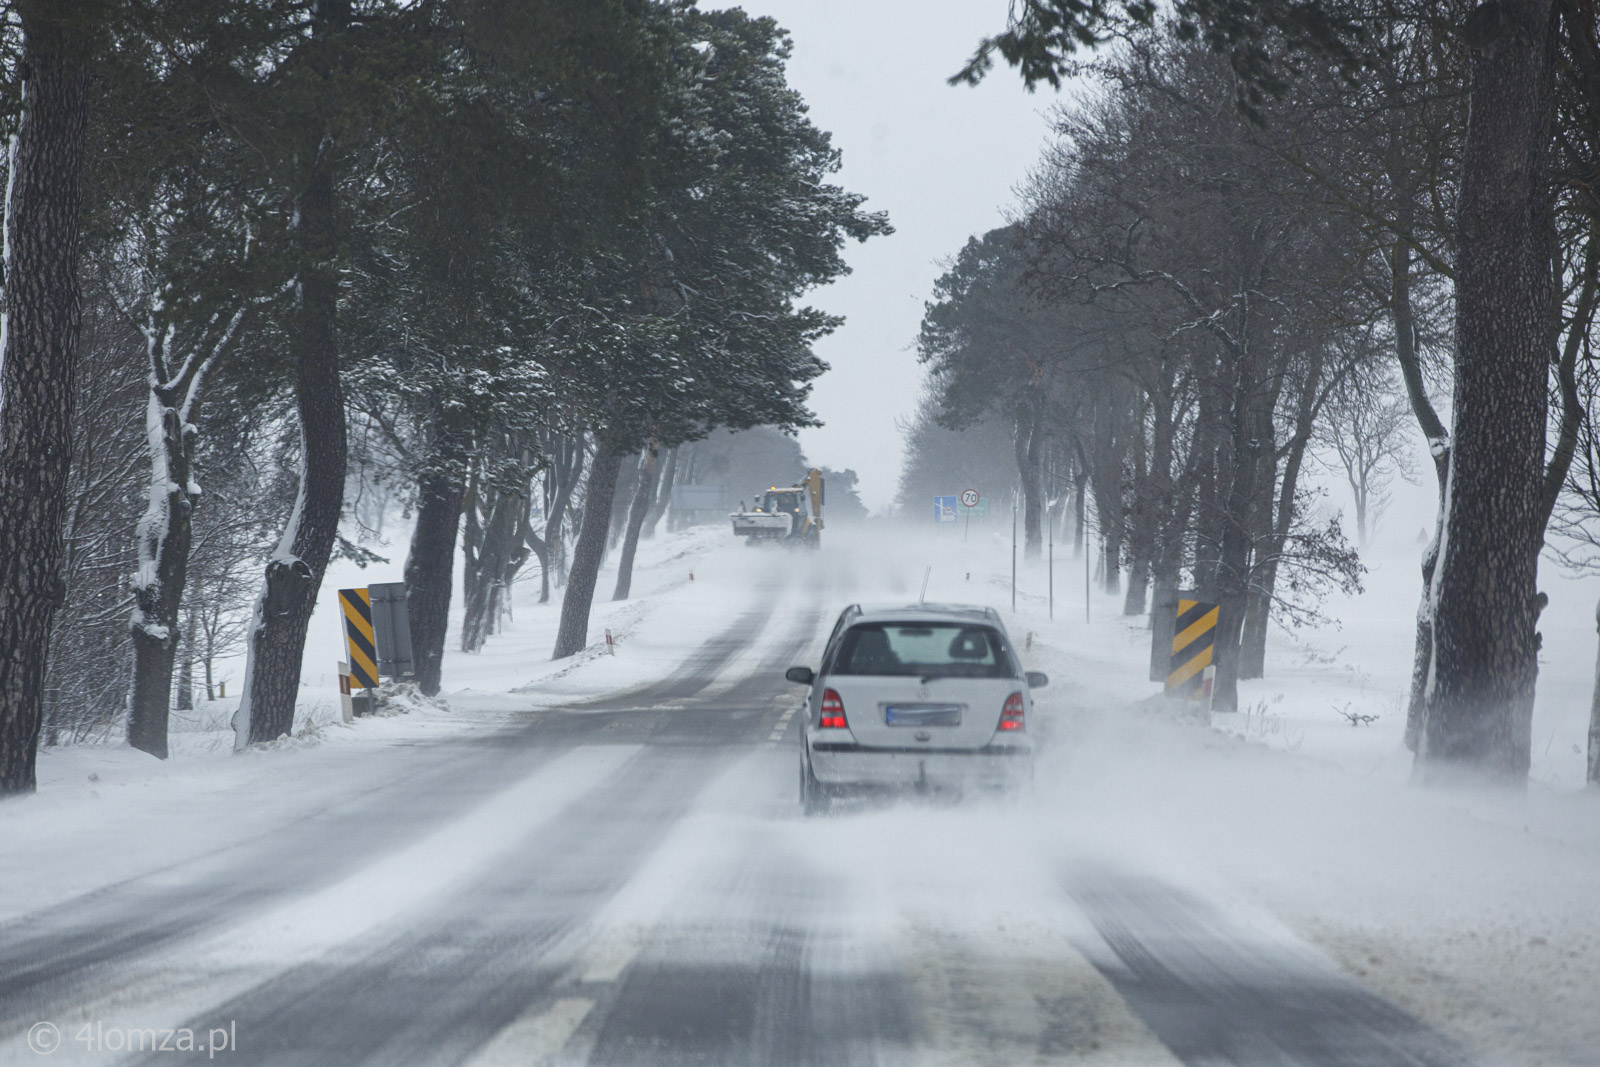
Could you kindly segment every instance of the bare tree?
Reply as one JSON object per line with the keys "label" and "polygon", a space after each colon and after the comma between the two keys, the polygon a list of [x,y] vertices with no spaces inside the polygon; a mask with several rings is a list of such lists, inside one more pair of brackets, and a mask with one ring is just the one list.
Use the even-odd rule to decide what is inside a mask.
{"label": "bare tree", "polygon": [[1348,378],[1329,397],[1323,418],[1314,433],[1323,467],[1344,475],[1353,496],[1358,544],[1365,549],[1391,499],[1389,488],[1395,475],[1414,485],[1418,475],[1408,447],[1415,423],[1410,407],[1386,369]]}

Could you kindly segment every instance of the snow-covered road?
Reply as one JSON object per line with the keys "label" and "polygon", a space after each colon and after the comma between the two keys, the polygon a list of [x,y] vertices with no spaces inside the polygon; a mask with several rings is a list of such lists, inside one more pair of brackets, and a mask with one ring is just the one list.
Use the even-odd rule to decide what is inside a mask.
{"label": "snow-covered road", "polygon": [[[157,764],[126,750],[93,746],[51,755],[41,796],[0,810],[0,1064],[160,1063],[178,1052],[256,1064],[1117,1064],[1582,1064],[1593,1027],[1583,1009],[1595,919],[1583,886],[1598,864],[1576,802],[1538,792],[1525,802],[1441,797],[1340,768],[1345,750],[1282,751],[1141,704],[1139,634],[1115,617],[1050,621],[1035,591],[1007,618],[1029,664],[1053,675],[1039,702],[1040,780],[1034,794],[1013,802],[855,802],[828,818],[802,818],[796,796],[797,690],[781,681],[784,667],[814,660],[837,611],[853,599],[910,599],[934,565],[930,596],[1001,603],[991,545],[892,541],[810,553],[738,551],[697,532],[654,548],[641,597],[601,609],[619,651],[552,665],[541,656],[554,615],[529,605],[481,657],[453,657],[451,709],[326,728],[277,751]],[[1375,733],[1364,760],[1390,758]],[[1329,698],[1330,672],[1305,699]]]}
{"label": "snow-covered road", "polygon": [[1441,1064],[1466,1062],[1440,1036],[1353,984],[1284,930],[1230,918],[1191,892],[1077,849],[1042,849],[1018,806],[868,805],[833,819],[801,819],[794,797],[795,691],[781,682],[782,667],[808,659],[826,631],[843,574],[820,580],[806,566],[779,569],[746,587],[747,604],[662,678],[613,696],[525,714],[508,729],[411,748],[393,762],[389,779],[244,842],[30,912],[0,930],[0,1064],[44,1063],[40,1045],[60,1036],[48,1063],[163,1062],[190,1032],[205,1056],[256,1064],[843,1064],[1194,1063]]}

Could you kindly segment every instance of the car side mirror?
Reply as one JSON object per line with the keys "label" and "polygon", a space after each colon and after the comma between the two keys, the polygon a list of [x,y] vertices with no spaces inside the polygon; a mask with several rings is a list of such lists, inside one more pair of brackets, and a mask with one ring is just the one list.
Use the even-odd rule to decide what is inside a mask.
{"label": "car side mirror", "polygon": [[1048,686],[1048,677],[1044,672],[1028,671],[1025,675],[1027,684],[1030,689],[1042,688]]}
{"label": "car side mirror", "polygon": [[814,681],[816,676],[810,667],[796,666],[788,669],[785,676],[788,681],[802,685],[810,686]]}

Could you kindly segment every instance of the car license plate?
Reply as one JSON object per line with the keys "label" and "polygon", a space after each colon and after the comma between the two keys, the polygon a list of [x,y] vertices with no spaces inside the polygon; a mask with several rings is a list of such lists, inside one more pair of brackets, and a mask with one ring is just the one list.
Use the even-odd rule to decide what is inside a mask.
{"label": "car license plate", "polygon": [[884,706],[885,724],[891,726],[911,726],[915,727],[938,726],[957,726],[961,724],[962,705],[952,704],[889,704]]}

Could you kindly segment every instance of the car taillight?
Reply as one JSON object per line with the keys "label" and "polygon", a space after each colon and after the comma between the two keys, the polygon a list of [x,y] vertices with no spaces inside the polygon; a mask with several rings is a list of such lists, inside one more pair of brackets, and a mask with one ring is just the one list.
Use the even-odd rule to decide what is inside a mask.
{"label": "car taillight", "polygon": [[830,688],[824,691],[821,708],[820,728],[848,728],[843,704],[839,694]]}
{"label": "car taillight", "polygon": [[1025,723],[1024,719],[1025,707],[1022,693],[1017,692],[1010,695],[1004,703],[998,729],[1002,731],[1025,731]]}

